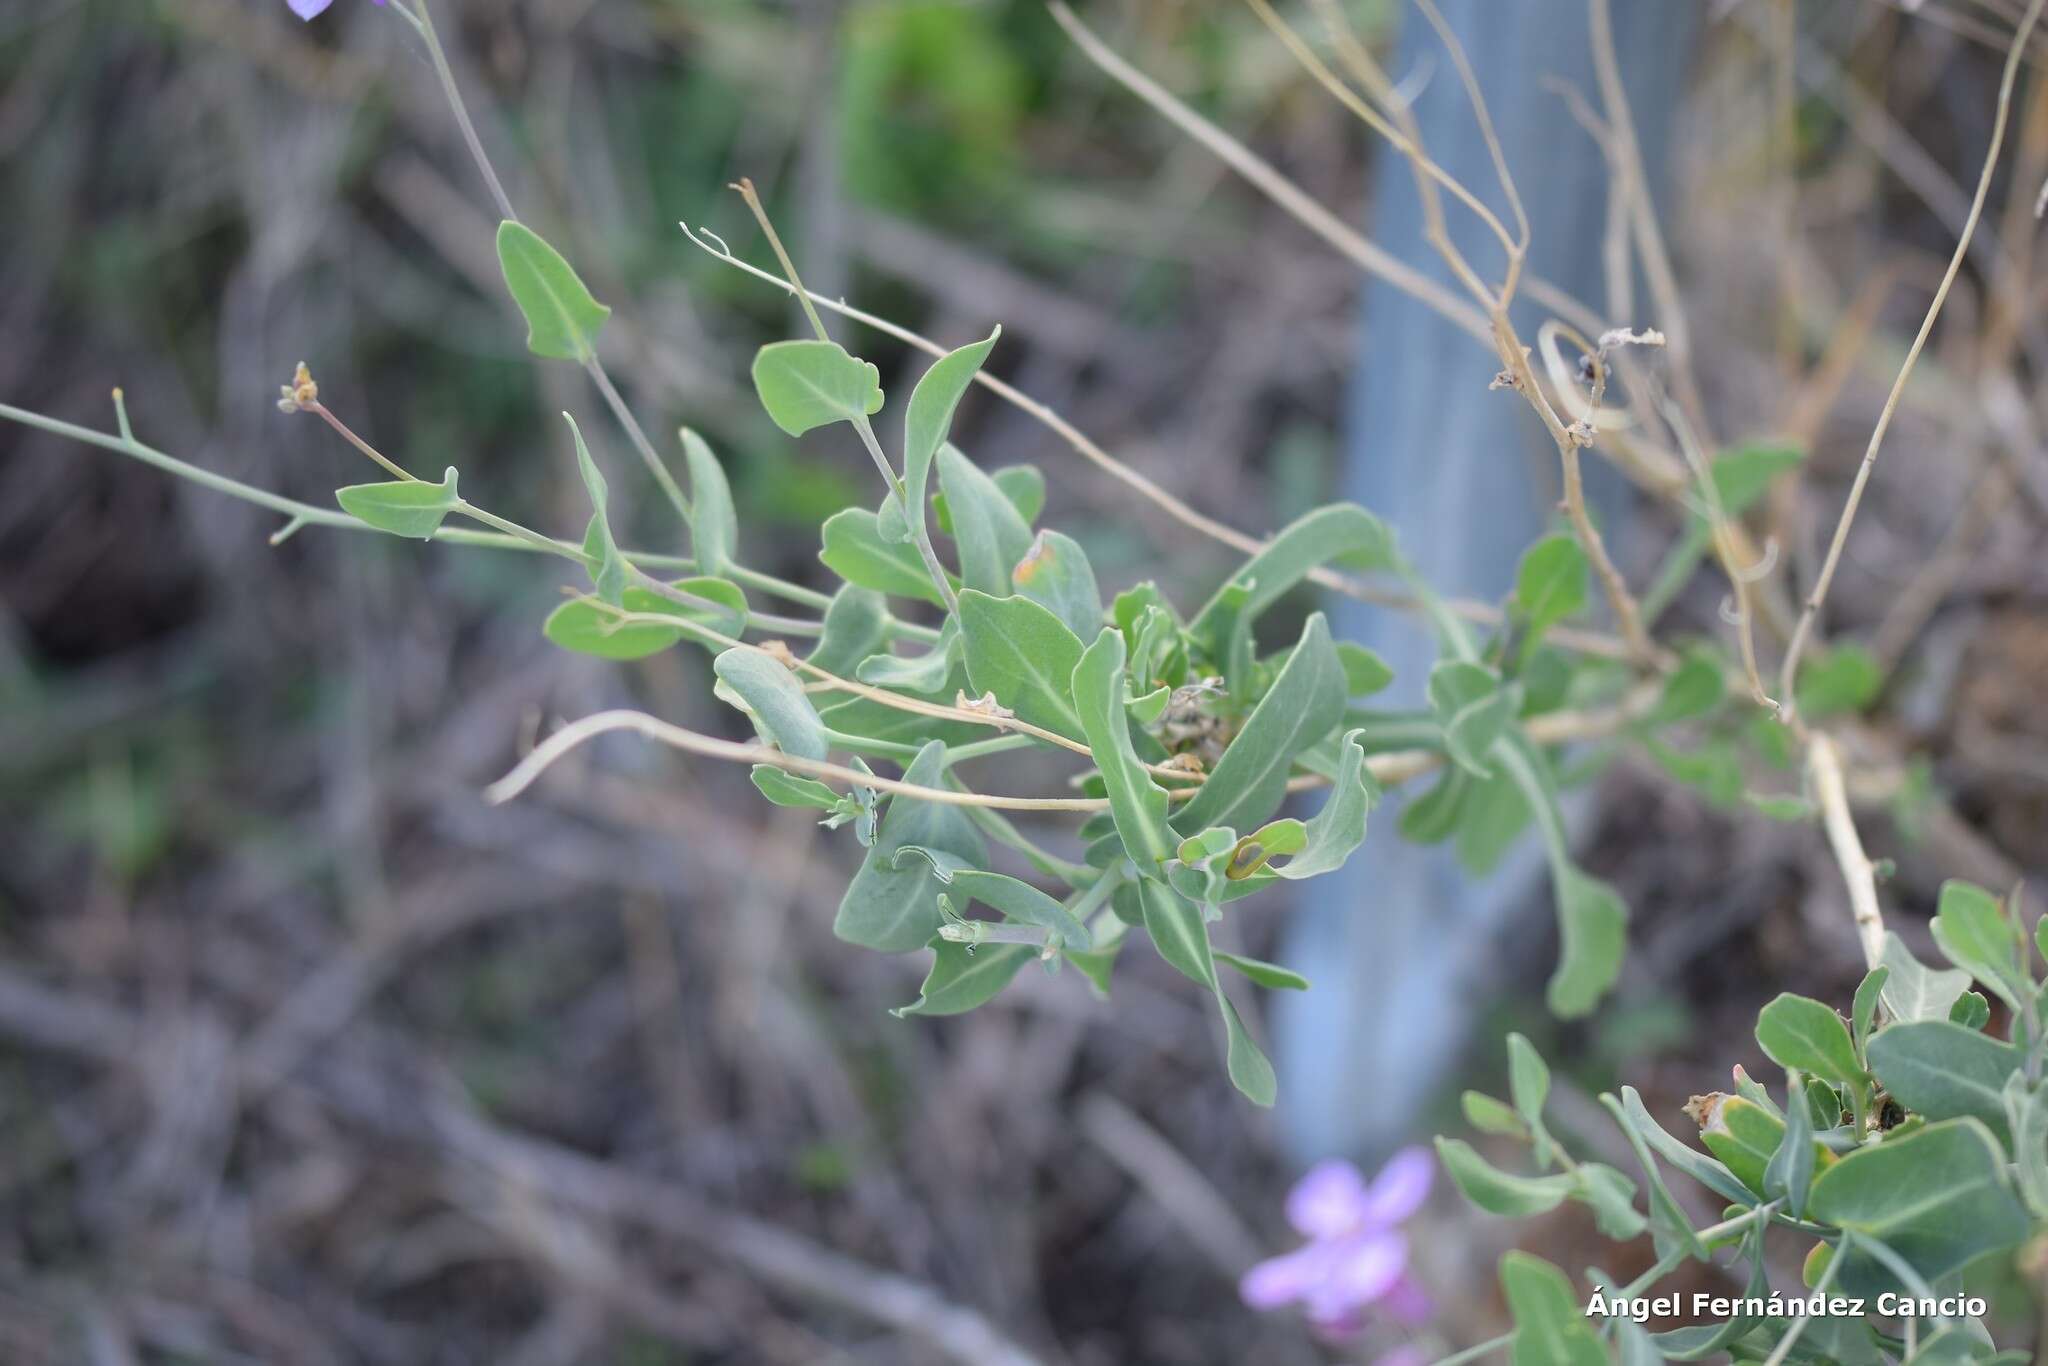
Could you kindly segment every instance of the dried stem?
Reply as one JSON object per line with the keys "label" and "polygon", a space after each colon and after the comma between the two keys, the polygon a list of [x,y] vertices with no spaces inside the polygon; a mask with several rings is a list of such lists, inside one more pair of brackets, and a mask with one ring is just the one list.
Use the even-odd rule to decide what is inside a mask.
{"label": "dried stem", "polygon": [[1884,926],[1877,896],[1874,867],[1864,850],[1853,820],[1839,755],[1833,739],[1823,732],[1812,733],[1807,748],[1808,771],[1822,812],[1825,829],[1850,898],[1852,914],[1868,967],[1876,967],[1884,954]]}
{"label": "dried stem", "polygon": [[1957,275],[1979,221],[2005,135],[2016,74],[2028,40],[2043,10],[2044,0],[2032,0],[2010,44],[1999,85],[1992,134],[1965,222],[1944,274],[1884,404],[1856,474],[1813,589],[1808,596],[1794,630],[1780,671],[1779,694],[1784,707],[1780,714],[1788,720],[1795,718],[1797,670],[1817,617],[1829,591],[1880,448],[1905,387]]}

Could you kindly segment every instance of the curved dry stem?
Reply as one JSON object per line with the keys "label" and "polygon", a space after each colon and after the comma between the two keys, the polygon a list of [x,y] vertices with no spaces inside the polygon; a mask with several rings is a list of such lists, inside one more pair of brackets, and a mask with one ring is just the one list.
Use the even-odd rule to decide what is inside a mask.
{"label": "curved dry stem", "polygon": [[1904,390],[1967,253],[1981,215],[2006,132],[2017,71],[2028,39],[2042,14],[2044,0],[2032,0],[2009,46],[1998,89],[1992,134],[1965,222],[1944,274],[1882,408],[1835,529],[1819,575],[1796,623],[1780,672],[1779,692],[1788,721],[1796,712],[1797,671],[1819,611],[1829,591],[1881,445]]}
{"label": "curved dry stem", "polygon": [[1047,0],[1052,16],[1091,61],[1287,209],[1296,219],[1364,269],[1421,302],[1479,340],[1488,340],[1488,325],[1483,313],[1358,233],[1280,174],[1272,165],[1179,100],[1108,47],[1060,0]]}

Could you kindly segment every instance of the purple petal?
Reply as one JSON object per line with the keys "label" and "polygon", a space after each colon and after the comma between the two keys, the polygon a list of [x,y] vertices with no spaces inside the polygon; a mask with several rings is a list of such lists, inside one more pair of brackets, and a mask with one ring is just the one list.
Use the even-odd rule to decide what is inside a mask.
{"label": "purple petal", "polygon": [[1415,1347],[1404,1345],[1378,1357],[1373,1366],[1426,1366],[1430,1359],[1429,1355]]}
{"label": "purple petal", "polygon": [[1242,1301],[1250,1308],[1267,1312],[1304,1299],[1327,1278],[1329,1255],[1321,1245],[1310,1244],[1295,1251],[1256,1264],[1242,1277],[1239,1288]]}
{"label": "purple petal", "polygon": [[1309,1297],[1310,1314],[1321,1317],[1362,1309],[1377,1302],[1404,1277],[1407,1256],[1406,1242],[1398,1233],[1360,1235],[1329,1247],[1324,1278]]}
{"label": "purple petal", "polygon": [[1384,1228],[1397,1224],[1418,1210],[1426,1199],[1432,1184],[1435,1163],[1428,1150],[1421,1147],[1409,1147],[1398,1152],[1383,1166],[1362,1198],[1359,1222],[1365,1226]]}
{"label": "purple petal", "polygon": [[1367,1213],[1368,1191],[1362,1173],[1351,1162],[1327,1160],[1314,1165],[1293,1187],[1287,1199],[1286,1216],[1296,1230],[1309,1238],[1334,1238],[1356,1230]]}
{"label": "purple petal", "polygon": [[1404,1272],[1379,1300],[1379,1308],[1406,1323],[1417,1325],[1427,1322],[1433,1312],[1433,1305],[1427,1295],[1413,1278]]}
{"label": "purple petal", "polygon": [[326,10],[333,0],[287,0],[290,8],[301,20],[310,20]]}

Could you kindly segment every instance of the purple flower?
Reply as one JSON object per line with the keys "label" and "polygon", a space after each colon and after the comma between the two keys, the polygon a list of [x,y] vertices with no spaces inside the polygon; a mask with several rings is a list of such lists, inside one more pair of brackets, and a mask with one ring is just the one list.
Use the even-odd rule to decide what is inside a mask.
{"label": "purple flower", "polygon": [[[323,12],[331,5],[332,0],[287,0],[288,5],[295,14],[303,20],[309,21]],[[385,0],[374,0],[379,5],[385,4]]]}
{"label": "purple flower", "polygon": [[1349,1161],[1327,1161],[1317,1164],[1292,1188],[1285,1207],[1289,1223],[1309,1241],[1294,1251],[1257,1264],[1246,1273],[1239,1286],[1242,1300],[1253,1309],[1270,1310],[1300,1302],[1317,1330],[1332,1338],[1349,1338],[1363,1330],[1368,1309],[1376,1308],[1410,1323],[1426,1320],[1431,1306],[1418,1285],[1407,1275],[1407,1242],[1397,1225],[1420,1208],[1430,1189],[1434,1163],[1425,1148],[1411,1147],[1396,1154],[1370,1183]]}

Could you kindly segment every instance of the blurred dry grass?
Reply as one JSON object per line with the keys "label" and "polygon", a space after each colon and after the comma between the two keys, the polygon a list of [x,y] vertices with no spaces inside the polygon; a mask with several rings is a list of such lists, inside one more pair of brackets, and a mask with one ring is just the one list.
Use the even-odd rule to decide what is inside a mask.
{"label": "blurred dry grass", "polygon": [[[981,1322],[1055,1361],[1313,1361],[1300,1329],[1238,1308],[1230,1277],[1275,1237],[1285,1180],[1267,1119],[1237,1102],[1215,1067],[1207,1013],[1151,961],[1124,964],[1113,1009],[1036,980],[962,1020],[895,1022],[919,967],[843,949],[827,929],[849,851],[725,772],[619,743],[510,808],[477,797],[542,723],[628,700],[691,725],[723,726],[701,659],[679,653],[625,669],[560,655],[537,632],[560,572],[524,559],[307,532],[271,551],[265,515],[11,427],[0,448],[0,1358],[10,1362],[551,1362],[995,1360]],[[773,439],[745,386],[745,358],[787,325],[779,300],[714,270],[668,224],[742,222],[720,185],[746,172],[776,199],[813,279],[950,342],[1005,324],[1002,373],[1196,505],[1262,531],[1320,497],[1351,348],[1351,272],[1084,69],[1034,5],[441,4],[513,195],[620,309],[607,356],[652,431],[687,419],[727,455],[754,559],[814,581],[815,517],[867,493],[846,449]],[[274,413],[268,392],[304,356],[352,424],[422,466],[461,456],[466,490],[543,527],[574,527],[582,494],[542,412],[597,409],[580,378],[529,363],[491,261],[486,204],[401,25],[347,0],[313,28],[264,3],[84,0],[0,15],[0,397],[93,423],[120,382],[144,437],[208,466],[316,502],[361,471],[325,432]],[[1802,6],[1796,207],[1773,157],[1768,5],[1731,6],[1691,96],[1677,234],[1711,405],[1729,436],[1791,431],[1812,440],[1815,497],[1777,499],[1762,530],[1807,574],[1951,231],[1952,197],[1985,142],[1999,3],[1930,3],[1928,16],[1830,0]],[[1900,863],[1892,903],[1916,912],[1950,873],[2005,885],[2046,860],[2042,409],[2029,392],[2043,344],[2030,198],[2048,170],[2048,96],[2030,79],[1995,222],[1902,415],[1830,616],[1898,667],[1858,746],[1874,787],[1924,757],[1943,799],[1904,807],[1919,829],[1872,835]],[[1759,1002],[1783,987],[1843,995],[1859,964],[1834,872],[1812,832],[1721,814],[1627,762],[1592,860],[1638,907],[1626,994],[1601,1022],[1544,1041],[1584,1096],[1622,1072],[1670,1103],[1725,1076]],[[1115,9],[1118,40],[1335,207],[1360,201],[1364,144],[1239,10]],[[1040,463],[1054,482],[1048,518],[1083,538],[1107,581],[1210,582],[1224,564],[1010,413],[981,403],[962,419],[979,460]],[[1418,1252],[1456,1340],[1496,1323],[1490,1262],[1516,1236],[1575,1267],[1598,1255],[1575,1218],[1519,1231],[1440,1202]],[[609,440],[641,545],[673,537]],[[1694,630],[1716,629],[1707,584],[1673,609]],[[1483,373],[1446,401],[1485,402]],[[1513,1000],[1499,1022],[1546,1028]]]}

